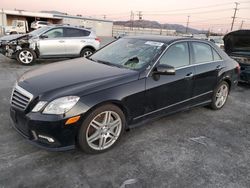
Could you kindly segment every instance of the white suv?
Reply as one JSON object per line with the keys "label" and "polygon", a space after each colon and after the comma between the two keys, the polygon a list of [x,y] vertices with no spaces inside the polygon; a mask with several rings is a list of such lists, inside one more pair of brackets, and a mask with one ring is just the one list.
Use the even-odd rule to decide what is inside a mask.
{"label": "white suv", "polygon": [[31,28],[34,29],[38,29],[42,27],[45,27],[51,24],[50,22],[42,21],[35,21],[31,23]]}
{"label": "white suv", "polygon": [[100,40],[96,36],[94,32],[87,29],[69,26],[63,26],[51,25],[33,31],[26,35],[18,35],[14,36],[10,39],[6,39],[2,38],[2,53],[6,56],[10,58],[14,58],[23,64],[26,65],[32,64],[35,60],[37,58],[41,59],[46,58],[59,58],[66,57],[64,58],[83,57],[87,57],[93,54],[100,46]]}

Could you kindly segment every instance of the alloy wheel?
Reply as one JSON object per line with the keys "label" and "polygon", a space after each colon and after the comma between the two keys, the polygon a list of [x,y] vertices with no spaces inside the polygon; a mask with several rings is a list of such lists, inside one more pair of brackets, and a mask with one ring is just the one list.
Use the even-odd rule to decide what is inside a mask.
{"label": "alloy wheel", "polygon": [[216,99],[215,104],[217,108],[221,108],[225,103],[227,99],[229,90],[227,85],[226,84],[222,84],[218,90],[216,94]]}
{"label": "alloy wheel", "polygon": [[93,118],[88,127],[86,132],[86,136],[87,142],[89,146],[90,147],[95,150],[104,150],[112,146],[116,141],[120,135],[122,130],[122,122],[121,118],[116,112],[112,111],[104,111],[99,114]]}
{"label": "alloy wheel", "polygon": [[83,57],[88,57],[93,54],[91,51],[86,51],[85,53],[84,51]]}
{"label": "alloy wheel", "polygon": [[30,51],[24,50],[25,51],[21,51],[19,54],[19,58],[22,63],[26,64],[30,64],[33,60],[33,55]]}

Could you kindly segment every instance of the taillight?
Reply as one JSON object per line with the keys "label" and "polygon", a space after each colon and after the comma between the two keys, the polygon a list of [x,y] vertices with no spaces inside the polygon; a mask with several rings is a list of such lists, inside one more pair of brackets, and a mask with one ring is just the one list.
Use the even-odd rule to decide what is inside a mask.
{"label": "taillight", "polygon": [[236,68],[237,73],[240,74],[241,67],[240,67],[239,63],[237,63]]}
{"label": "taillight", "polygon": [[95,38],[96,41],[101,42],[100,38]]}

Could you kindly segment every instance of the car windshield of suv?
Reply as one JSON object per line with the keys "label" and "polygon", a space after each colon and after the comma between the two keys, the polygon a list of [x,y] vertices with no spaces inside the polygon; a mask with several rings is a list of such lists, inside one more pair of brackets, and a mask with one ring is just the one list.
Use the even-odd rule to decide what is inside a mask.
{"label": "car windshield of suv", "polygon": [[131,69],[136,70],[140,69],[145,66],[149,64],[153,58],[157,56],[162,50],[165,43],[146,40],[138,39],[124,38],[116,41],[110,44],[99,51],[98,51],[89,58],[90,59],[94,61],[114,66]]}
{"label": "car windshield of suv", "polygon": [[29,35],[36,36],[40,35],[41,34],[50,28],[51,27],[42,27],[40,28],[35,30],[29,33]]}

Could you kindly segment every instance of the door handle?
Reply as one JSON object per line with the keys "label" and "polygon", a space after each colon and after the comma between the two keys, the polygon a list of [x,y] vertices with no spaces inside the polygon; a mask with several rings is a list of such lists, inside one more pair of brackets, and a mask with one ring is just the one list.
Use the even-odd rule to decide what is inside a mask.
{"label": "door handle", "polygon": [[216,68],[217,71],[219,71],[223,69],[224,67],[220,65],[219,64]]}
{"label": "door handle", "polygon": [[187,78],[192,78],[194,76],[192,72],[190,73],[189,73],[184,77],[186,78],[189,79]]}
{"label": "door handle", "polygon": [[58,41],[61,43],[62,43],[66,42],[63,40]]}

